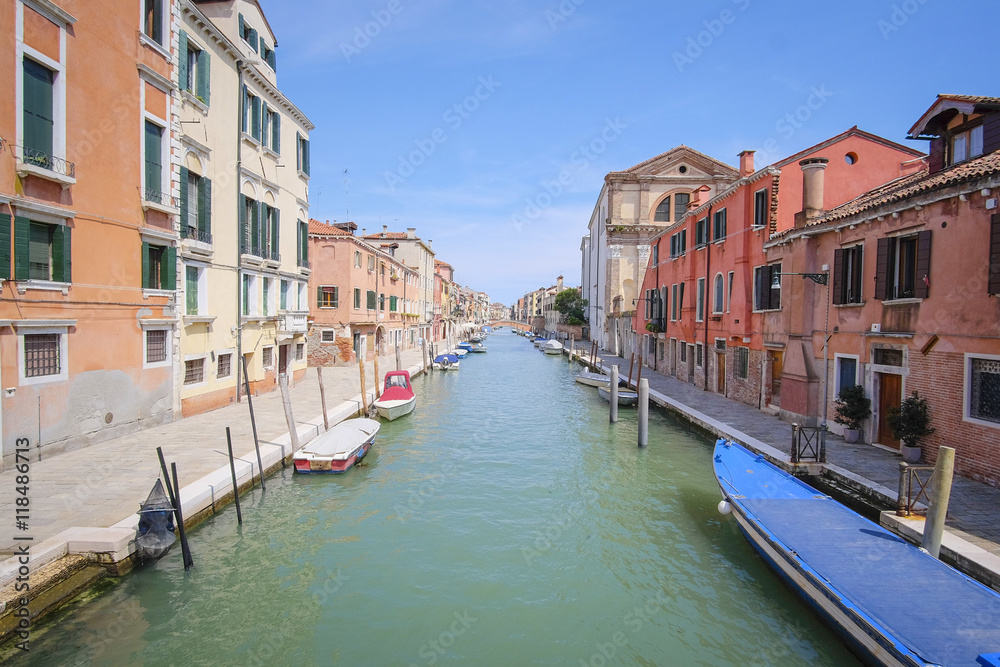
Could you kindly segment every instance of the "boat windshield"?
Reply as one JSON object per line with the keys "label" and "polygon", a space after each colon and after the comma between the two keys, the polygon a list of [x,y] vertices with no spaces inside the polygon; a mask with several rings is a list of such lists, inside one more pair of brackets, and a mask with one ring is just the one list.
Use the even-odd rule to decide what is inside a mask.
{"label": "boat windshield", "polygon": [[400,387],[407,388],[408,386],[405,377],[401,376],[393,376],[387,379],[387,387]]}

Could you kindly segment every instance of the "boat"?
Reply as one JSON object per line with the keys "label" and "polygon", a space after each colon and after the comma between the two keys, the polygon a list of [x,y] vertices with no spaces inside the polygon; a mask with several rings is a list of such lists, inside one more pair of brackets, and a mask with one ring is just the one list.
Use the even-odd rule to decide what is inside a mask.
{"label": "boat", "polygon": [[457,344],[457,348],[461,350],[465,350],[467,352],[471,351],[473,346],[472,343],[466,342],[464,341]]}
{"label": "boat", "polygon": [[459,359],[456,355],[450,354],[440,354],[433,361],[432,367],[436,370],[459,370]]}
{"label": "boat", "polygon": [[895,666],[964,665],[1000,666],[1000,595],[862,516],[738,444],[720,438],[714,448],[714,470],[724,498],[719,505],[720,512],[733,515],[743,535],[788,586],[805,599],[813,609],[868,664]]}
{"label": "boat", "polygon": [[534,346],[536,347],[540,347],[547,339],[540,337],[536,337],[533,341]]}
{"label": "boat", "polygon": [[563,350],[563,346],[558,340],[549,340],[539,347],[546,355],[560,355]]}
{"label": "boat", "polygon": [[141,562],[149,562],[157,560],[168,552],[175,540],[174,508],[164,490],[162,482],[158,477],[146,500],[140,507],[136,543],[136,557]]}
{"label": "boat", "polygon": [[474,353],[487,353],[487,347],[481,343],[474,343],[470,351]]}
{"label": "boat", "polygon": [[576,376],[576,382],[593,387],[609,386],[610,382],[610,376],[599,373],[585,371]]}
{"label": "boat", "polygon": [[294,468],[297,473],[344,473],[361,460],[370,449],[380,428],[380,422],[366,418],[356,418],[343,421],[319,436],[293,455]]}
{"label": "boat", "polygon": [[[619,388],[618,391],[618,404],[621,406],[635,406],[638,402],[638,393],[635,391]],[[610,388],[607,386],[598,386],[598,391],[603,399],[610,402]]]}
{"label": "boat", "polygon": [[448,353],[457,357],[460,359],[464,358],[468,354],[468,350],[461,348],[457,348]]}
{"label": "boat", "polygon": [[385,376],[381,398],[373,403],[379,416],[390,421],[406,415],[412,412],[415,406],[416,398],[412,388],[408,371],[389,371]]}

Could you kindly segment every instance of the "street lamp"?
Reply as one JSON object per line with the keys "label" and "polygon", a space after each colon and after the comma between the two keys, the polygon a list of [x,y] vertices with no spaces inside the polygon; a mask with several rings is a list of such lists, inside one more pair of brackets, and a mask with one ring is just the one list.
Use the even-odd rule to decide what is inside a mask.
{"label": "street lamp", "polygon": [[[828,357],[828,348],[830,336],[829,331],[829,271],[815,273],[773,272],[771,287],[775,289],[781,289],[780,278],[787,275],[801,276],[827,288],[826,303],[826,318],[824,332],[824,345],[823,352],[824,370],[822,411],[821,416],[823,431],[827,431],[828,387],[829,372]],[[824,269],[829,268],[824,265]]]}

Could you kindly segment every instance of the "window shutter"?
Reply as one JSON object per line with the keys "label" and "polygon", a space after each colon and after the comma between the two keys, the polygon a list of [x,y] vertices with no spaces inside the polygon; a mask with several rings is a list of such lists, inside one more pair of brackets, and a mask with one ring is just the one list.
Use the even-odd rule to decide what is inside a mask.
{"label": "window shutter", "polygon": [[266,146],[268,143],[270,136],[270,125],[269,123],[270,119],[268,106],[264,100],[262,100],[260,117],[261,133],[260,139],[262,144]]}
{"label": "window shutter", "polygon": [[188,209],[188,204],[189,170],[185,167],[180,167],[180,181],[179,186],[180,202],[179,202],[181,235],[183,238],[190,223],[191,213]]}
{"label": "window shutter", "polygon": [[876,271],[875,282],[875,292],[874,299],[886,301],[887,297],[889,262],[889,257],[892,239],[886,238],[879,238],[877,245]]}
{"label": "window shutter", "polygon": [[914,290],[915,297],[920,298],[925,298],[929,297],[931,264],[931,240],[932,232],[928,230],[918,233],[915,281]]}
{"label": "window shutter", "polygon": [[679,285],[679,290],[678,305],[679,313],[678,317],[681,318],[682,316],[684,296],[685,287],[685,283],[681,282]]}
{"label": "window shutter", "polygon": [[991,228],[989,252],[989,266],[988,289],[988,294],[1000,294],[1000,214],[995,214],[991,216]]}
{"label": "window shutter", "polygon": [[297,169],[302,169],[302,136],[299,132],[296,135],[296,157]]}
{"label": "window shutter", "polygon": [[323,287],[317,287],[317,307],[323,307]]}
{"label": "window shutter", "polygon": [[833,275],[831,291],[832,291],[832,303],[836,305],[842,304],[846,302],[843,292],[846,267],[844,263],[845,257],[845,253],[843,249],[836,249],[834,254]]}
{"label": "window shutter", "polygon": [[245,23],[243,15],[239,14],[238,20],[239,24],[239,34],[240,38],[243,38],[245,31]]}
{"label": "window shutter", "polygon": [[168,247],[164,249],[163,258],[163,265],[161,268],[161,288],[165,290],[176,290],[176,249],[173,247]]}
{"label": "window shutter", "polygon": [[162,194],[162,183],[161,128],[146,120],[145,127],[146,131],[145,136],[145,159],[146,171],[145,176],[146,200],[155,199],[160,203],[159,198]]}
{"label": "window shutter", "polygon": [[46,156],[53,155],[54,110],[53,101],[53,86],[54,76],[51,70],[29,59],[23,58],[23,116],[24,126],[23,133],[24,147],[42,155],[30,154],[24,157],[34,157],[37,164],[48,166],[50,162]]}
{"label": "window shutter", "polygon": [[185,269],[185,274],[186,314],[191,315],[198,315],[198,306],[197,279],[198,275],[196,267],[187,266]]}
{"label": "window shutter", "polygon": [[30,219],[18,216],[14,218],[15,227],[14,225],[15,238],[14,240],[15,280],[29,280]]}
{"label": "window shutter", "polygon": [[249,94],[247,86],[244,84],[242,94],[242,120],[241,124],[243,133],[249,133],[250,129],[249,124],[250,117],[249,98]]}
{"label": "window shutter", "polygon": [[241,253],[245,252],[247,247],[247,203],[245,195],[240,194],[239,199],[239,209],[238,213],[239,219],[239,227],[240,249]]}
{"label": "window shutter", "polygon": [[268,64],[271,66],[272,70],[276,72],[276,53],[273,49],[268,52]]}
{"label": "window shutter", "polygon": [[280,211],[277,209],[271,209],[272,218],[271,219],[271,245],[272,259],[275,255],[274,254],[280,252]]}
{"label": "window shutter", "polygon": [[260,210],[261,204],[251,200],[250,207],[251,220],[250,221],[250,241],[252,254],[258,254],[260,245]]}
{"label": "window shutter", "polygon": [[940,171],[944,168],[945,155],[945,142],[944,138],[939,137],[931,140],[930,144],[929,165],[929,173],[933,174]]}
{"label": "window shutter", "polygon": [[272,140],[271,138],[272,150],[277,153],[280,153],[280,131],[281,117],[279,113],[275,113],[272,122]]}
{"label": "window shutter", "polygon": [[261,136],[261,99],[256,96],[252,96],[251,103],[252,103],[251,122],[251,136],[260,142]]}
{"label": "window shutter", "polygon": [[[211,235],[211,210],[212,184],[210,179],[203,177],[199,181],[199,191],[198,196],[199,212],[198,210],[199,221],[198,228],[204,235]],[[205,236],[206,240],[211,237]]]}
{"label": "window shutter", "polygon": [[148,242],[142,242],[141,255],[142,283],[142,287],[146,289],[150,288],[150,264],[149,249],[150,247]]}
{"label": "window shutter", "polygon": [[211,64],[211,58],[207,49],[204,49],[199,52],[198,58],[197,89],[196,95],[204,104],[209,105],[210,101],[211,78],[210,74]]}
{"label": "window shutter", "polygon": [[310,143],[308,139],[304,139],[304,167],[303,171],[307,176],[310,175]]}
{"label": "window shutter", "polygon": [[52,274],[54,282],[71,282],[71,230],[68,226],[62,225],[55,225],[53,229],[52,256]]}
{"label": "window shutter", "polygon": [[250,30],[249,43],[252,50],[256,53],[259,51],[259,43],[258,33],[256,29],[251,28]]}
{"label": "window shutter", "polygon": [[1000,112],[995,111],[986,114],[983,123],[983,148],[984,154],[988,154],[1000,150]]}
{"label": "window shutter", "polygon": [[767,304],[767,309],[778,310],[781,306],[781,294],[780,287],[775,289],[772,285],[775,274],[780,274],[781,270],[781,264],[768,265],[768,272],[765,287],[768,295]]}
{"label": "window shutter", "polygon": [[11,278],[11,242],[12,238],[11,231],[12,216],[8,214],[0,214],[0,280],[7,280]]}
{"label": "window shutter", "polygon": [[178,72],[179,86],[182,91],[189,89],[188,47],[187,33],[181,29],[179,34],[178,61]]}

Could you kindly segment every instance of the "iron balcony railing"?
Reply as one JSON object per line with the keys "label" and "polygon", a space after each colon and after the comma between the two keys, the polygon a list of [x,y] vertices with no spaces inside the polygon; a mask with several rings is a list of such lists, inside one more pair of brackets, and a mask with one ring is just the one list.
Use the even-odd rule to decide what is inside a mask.
{"label": "iron balcony railing", "polygon": [[178,208],[178,199],[172,196],[168,193],[163,192],[156,188],[152,188],[148,187],[144,188],[140,187],[139,191],[144,201],[160,205],[165,207]]}
{"label": "iron balcony railing", "polygon": [[265,244],[255,244],[243,242],[240,249],[242,254],[251,255],[262,258],[280,262],[280,253],[275,249],[270,248]]}
{"label": "iron balcony railing", "polygon": [[212,235],[209,233],[192,226],[188,226],[182,229],[182,238],[194,240],[208,244],[212,244]]}
{"label": "iron balcony railing", "polygon": [[25,146],[18,146],[22,155],[21,161],[22,163],[34,166],[71,178],[75,178],[75,164],[64,159],[59,158],[39,150]]}
{"label": "iron balcony railing", "polygon": [[310,260],[306,259],[299,258],[296,265],[300,268],[304,268],[308,269],[311,268]]}

